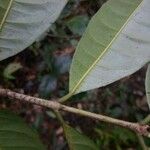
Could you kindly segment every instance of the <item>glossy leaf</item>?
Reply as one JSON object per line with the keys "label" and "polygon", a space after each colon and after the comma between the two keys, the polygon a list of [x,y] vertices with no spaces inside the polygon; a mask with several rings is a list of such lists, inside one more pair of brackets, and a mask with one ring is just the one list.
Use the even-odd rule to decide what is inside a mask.
{"label": "glossy leaf", "polygon": [[52,23],[56,20],[67,1],[68,0],[0,0],[0,60],[2,60],[6,58],[14,55],[23,50],[30,45],[36,40],[45,32],[48,30]]}
{"label": "glossy leaf", "polygon": [[145,87],[146,91],[147,101],[150,109],[150,65],[149,63],[147,70],[145,82]]}
{"label": "glossy leaf", "polygon": [[139,69],[149,61],[150,57],[150,0],[108,0],[102,7],[95,15],[90,22],[87,29],[77,47],[73,60],[70,73],[70,91],[69,96],[85,91],[104,86],[109,84],[133,73]]}
{"label": "glossy leaf", "polygon": [[17,116],[11,112],[5,110],[1,110],[0,113],[0,149],[3,150],[45,150],[44,146],[41,143],[37,134],[34,130],[30,128]]}
{"label": "glossy leaf", "polygon": [[70,150],[99,150],[92,140],[91,140],[87,137],[83,135],[71,127],[65,124],[64,125],[64,132],[66,136],[66,140],[67,139]]}

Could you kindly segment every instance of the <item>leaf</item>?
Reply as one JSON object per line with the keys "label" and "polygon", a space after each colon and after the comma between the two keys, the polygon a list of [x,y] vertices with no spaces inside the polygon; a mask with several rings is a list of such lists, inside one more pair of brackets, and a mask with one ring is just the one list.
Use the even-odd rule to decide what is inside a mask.
{"label": "leaf", "polygon": [[83,36],[77,47],[73,60],[71,67],[70,76],[70,93],[64,99],[81,92],[93,89],[104,86],[109,84],[133,73],[139,69],[149,61],[150,57],[150,0],[110,0],[105,3],[92,19],[89,24],[86,31]]}
{"label": "leaf", "polygon": [[63,127],[64,127],[64,131],[66,136],[66,138],[68,142],[68,144],[70,148],[70,150],[99,150],[92,140],[91,140],[87,137],[83,135],[77,131],[66,124],[64,124]]}
{"label": "leaf", "polygon": [[84,32],[87,26],[89,18],[88,20],[88,17],[85,15],[81,16],[76,16],[72,18],[72,19],[67,22],[67,25],[70,30],[75,34],[82,35]]}
{"label": "leaf", "polygon": [[10,79],[15,79],[15,78],[12,74],[16,72],[17,71],[22,68],[22,65],[20,63],[14,62],[15,63],[10,63],[4,70],[3,74],[5,78]]}
{"label": "leaf", "polygon": [[150,109],[150,64],[149,64],[147,69],[145,83],[145,87],[146,91],[147,101]]}
{"label": "leaf", "polygon": [[51,25],[53,23],[54,23],[57,18],[65,5],[67,1],[68,0],[0,0],[0,60],[2,60],[9,57],[14,55],[23,50],[30,45],[41,36],[45,32],[46,32]]}
{"label": "leaf", "polygon": [[36,132],[30,128],[17,116],[11,112],[4,110],[0,110],[0,149],[5,150],[43,150],[45,149],[43,145],[42,145]]}

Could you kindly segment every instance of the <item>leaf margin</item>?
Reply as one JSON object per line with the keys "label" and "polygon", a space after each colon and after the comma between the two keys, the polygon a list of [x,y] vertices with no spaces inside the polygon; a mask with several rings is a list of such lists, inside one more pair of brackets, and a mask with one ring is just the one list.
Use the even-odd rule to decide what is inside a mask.
{"label": "leaf margin", "polygon": [[[109,44],[104,50],[101,54],[91,66],[84,74],[80,80],[79,79],[77,83],[71,90],[70,80],[69,83],[69,93],[60,99],[61,102],[64,102],[74,95],[79,93],[81,92],[76,93],[76,92],[79,88],[82,83],[87,76],[94,67],[106,53],[109,48],[110,48],[113,43],[117,38],[122,30],[123,30],[130,20],[138,8],[142,5],[144,0],[141,0],[141,2],[139,4],[134,10],[128,18],[124,24],[121,28],[113,38],[111,42]],[[71,65],[71,67],[72,69],[73,62]],[[74,58],[76,54],[75,54],[73,58],[74,61]],[[91,22],[93,18],[92,18],[90,22]],[[78,47],[77,45],[77,47],[76,50]],[[70,70],[71,73],[71,69]]]}

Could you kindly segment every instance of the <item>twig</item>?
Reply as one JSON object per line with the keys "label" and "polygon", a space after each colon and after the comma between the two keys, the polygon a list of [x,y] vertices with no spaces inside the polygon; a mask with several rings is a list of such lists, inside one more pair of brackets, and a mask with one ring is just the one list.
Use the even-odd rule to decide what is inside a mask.
{"label": "twig", "polygon": [[61,115],[59,111],[54,111],[55,114],[57,118],[62,125],[65,124],[65,123],[62,116]]}
{"label": "twig", "polygon": [[136,134],[142,149],[143,150],[149,150],[149,149],[145,143],[145,142],[142,136],[138,134]]}
{"label": "twig", "polygon": [[75,108],[60,104],[59,102],[55,101],[50,101],[34,97],[22,94],[17,93],[7,89],[0,89],[0,96],[4,96],[12,99],[16,99],[20,101],[31,103],[38,105],[44,106],[45,107],[50,108],[56,111],[64,111],[80,115],[94,119],[105,122],[109,123],[123,127],[130,129],[135,132],[141,135],[148,136],[146,137],[150,137],[150,131],[149,133],[150,127],[150,126],[137,123],[133,123],[116,119],[102,115],[93,113],[86,111]]}
{"label": "twig", "polygon": [[[142,149],[143,150],[150,150],[150,148],[146,145],[143,137],[137,133],[136,133],[139,143]],[[150,121],[150,115],[146,116],[141,122],[140,120],[138,121],[142,124],[148,124]]]}

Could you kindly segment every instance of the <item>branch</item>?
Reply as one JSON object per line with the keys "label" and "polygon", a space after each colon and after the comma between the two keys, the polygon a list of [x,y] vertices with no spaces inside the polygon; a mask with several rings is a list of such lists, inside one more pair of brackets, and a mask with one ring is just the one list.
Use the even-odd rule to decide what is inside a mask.
{"label": "branch", "polygon": [[44,106],[45,107],[50,108],[56,111],[64,111],[76,114],[87,117],[101,121],[109,123],[123,127],[127,128],[141,135],[143,135],[149,137],[150,137],[150,131],[149,133],[150,127],[150,126],[138,123],[133,123],[116,119],[102,115],[93,113],[86,111],[75,108],[60,104],[59,102],[52,100],[54,101],[50,101],[34,97],[22,94],[17,93],[7,89],[1,89],[0,87],[0,96],[4,96],[12,99],[16,99],[20,101],[31,103],[38,105]]}
{"label": "branch", "polygon": [[139,141],[139,143],[141,146],[142,150],[149,150],[149,149],[145,143],[145,142],[142,136],[138,134],[136,134]]}

